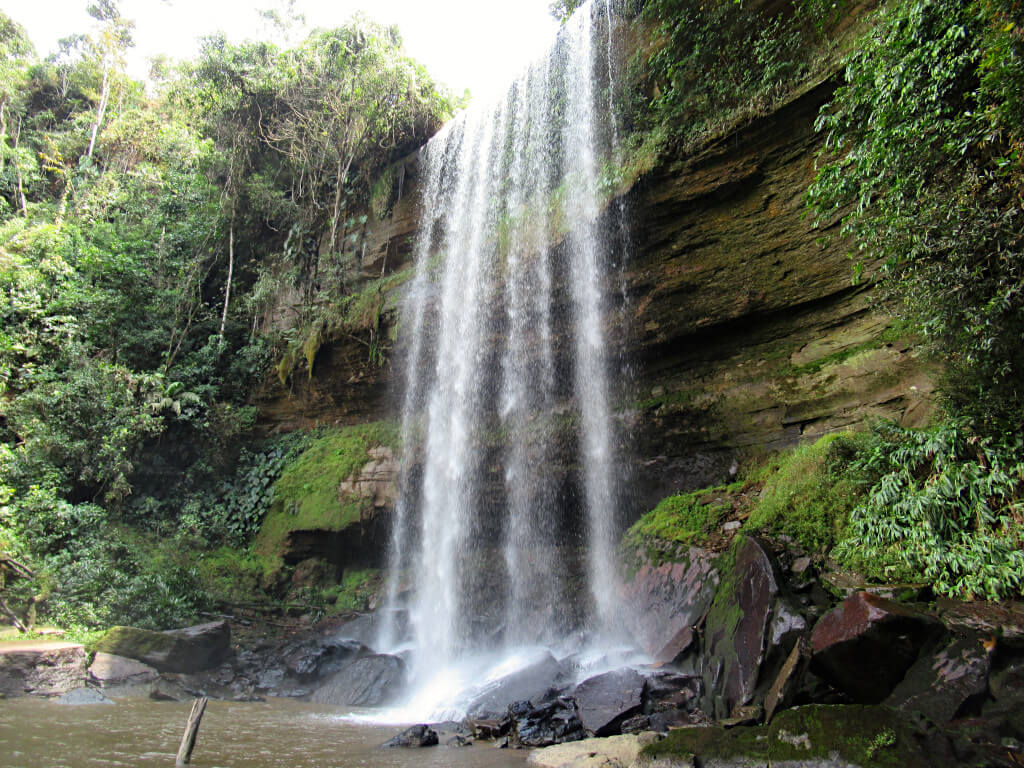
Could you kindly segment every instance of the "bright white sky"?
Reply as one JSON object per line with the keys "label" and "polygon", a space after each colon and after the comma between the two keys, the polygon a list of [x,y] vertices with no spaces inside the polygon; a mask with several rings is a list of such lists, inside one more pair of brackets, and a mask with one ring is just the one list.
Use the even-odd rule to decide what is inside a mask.
{"label": "bright white sky", "polygon": [[[548,0],[297,0],[296,11],[305,15],[309,27],[332,27],[342,25],[357,9],[381,23],[398,25],[407,51],[426,66],[435,79],[450,86],[456,94],[468,87],[477,98],[505,87],[528,63],[543,53],[553,41],[559,24],[548,13]],[[179,59],[195,54],[197,37],[223,30],[232,41],[271,38],[266,22],[258,16],[257,9],[281,8],[281,0],[120,0],[122,15],[136,21],[135,45],[129,65],[133,75],[141,79],[148,71],[148,57],[163,53]],[[0,9],[27,28],[40,56],[55,51],[58,38],[89,30],[92,19],[84,12],[88,0],[0,0]]]}

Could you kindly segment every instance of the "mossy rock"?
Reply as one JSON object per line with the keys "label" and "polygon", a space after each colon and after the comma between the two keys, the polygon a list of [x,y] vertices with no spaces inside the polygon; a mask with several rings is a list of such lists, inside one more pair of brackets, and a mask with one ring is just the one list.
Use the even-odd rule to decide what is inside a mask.
{"label": "mossy rock", "polygon": [[625,534],[623,540],[624,553],[627,558],[638,556],[654,565],[680,561],[691,546],[700,546],[706,542],[709,534],[717,530],[722,519],[732,511],[738,493],[744,489],[744,483],[736,482],[729,485],[716,486],[674,495],[663,499],[654,509],[641,517]]}
{"label": "mossy rock", "polygon": [[758,502],[752,510],[745,528],[749,531],[763,531],[774,534],[784,534],[793,538],[807,551],[829,550],[841,535],[848,514],[859,498],[860,488],[841,470],[855,450],[860,437],[855,433],[845,432],[825,436],[812,443],[805,443],[780,459],[778,469],[768,476]]}
{"label": "mossy rock", "polygon": [[221,663],[227,655],[230,647],[230,629],[226,622],[220,621],[167,632],[158,632],[127,626],[114,626],[95,642],[94,650],[139,661],[153,667],[162,672],[193,673],[214,667]]}
{"label": "mossy rock", "polygon": [[371,449],[381,446],[398,448],[398,427],[392,422],[374,422],[332,430],[314,440],[304,452],[284,468],[274,487],[274,499],[254,543],[254,552],[265,559],[269,569],[280,566],[290,534],[294,531],[320,531],[337,532],[359,522],[365,500],[355,496],[346,496],[339,493],[340,484],[353,478],[372,460]]}
{"label": "mossy rock", "polygon": [[754,766],[790,767],[805,766],[864,768],[929,768],[934,765],[955,764],[948,740],[934,731],[930,732],[908,715],[884,706],[840,706],[810,705],[780,712],[769,726],[684,728],[671,731],[665,739],[645,748],[642,753],[646,758],[670,760],[696,754],[700,765],[725,767]]}

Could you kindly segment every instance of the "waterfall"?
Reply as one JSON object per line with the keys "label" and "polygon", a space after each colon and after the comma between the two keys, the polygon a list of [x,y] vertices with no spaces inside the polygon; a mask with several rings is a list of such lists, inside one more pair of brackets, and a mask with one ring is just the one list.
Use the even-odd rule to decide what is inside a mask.
{"label": "waterfall", "polygon": [[[565,643],[571,635],[580,644],[614,643],[621,618],[615,555],[622,460],[612,406],[616,391],[608,335],[616,284],[610,265],[621,261],[610,247],[601,169],[610,162],[617,131],[611,110],[613,94],[610,0],[584,5],[566,25],[548,56],[529,67],[499,102],[475,106],[452,121],[420,153],[421,224],[415,248],[416,272],[402,309],[404,352],[401,494],[392,530],[385,617],[408,610],[415,677],[428,689],[432,677],[475,654]],[[398,648],[402,633],[393,617],[384,623],[380,644]],[[403,598],[402,584],[412,585],[411,596]]]}

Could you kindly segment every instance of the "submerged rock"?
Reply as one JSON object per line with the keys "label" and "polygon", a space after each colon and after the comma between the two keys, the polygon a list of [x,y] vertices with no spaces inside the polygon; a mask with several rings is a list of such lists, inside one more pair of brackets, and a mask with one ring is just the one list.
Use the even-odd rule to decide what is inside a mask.
{"label": "submerged rock", "polygon": [[381,748],[417,748],[435,746],[439,743],[438,733],[427,725],[419,724],[408,728],[383,744]]}
{"label": "submerged rock", "polygon": [[573,693],[580,720],[587,731],[597,736],[607,736],[619,733],[622,722],[642,710],[645,680],[637,671],[627,668],[606,673],[589,678],[577,686]]}
{"label": "submerged rock", "polygon": [[384,654],[375,654],[358,659],[331,676],[325,683],[312,694],[311,701],[322,704],[345,706],[382,706],[391,702],[400,692],[406,681],[406,665],[400,657]]}
{"label": "submerged rock", "polygon": [[56,699],[55,703],[72,706],[102,704],[107,706],[116,703],[101,691],[94,688],[86,687],[81,687],[69,691]]}
{"label": "submerged rock", "polygon": [[942,633],[944,629],[938,619],[906,606],[863,591],[851,595],[817,622],[811,635],[812,651],[811,670],[858,702],[872,704],[883,701],[907,672],[928,640]]}

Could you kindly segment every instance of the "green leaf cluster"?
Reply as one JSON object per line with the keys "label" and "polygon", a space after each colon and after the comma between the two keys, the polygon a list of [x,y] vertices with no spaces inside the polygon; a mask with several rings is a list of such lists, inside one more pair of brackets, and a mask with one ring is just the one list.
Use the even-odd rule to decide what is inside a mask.
{"label": "green leaf cluster", "polygon": [[937,593],[960,598],[1000,599],[1019,594],[1024,586],[1024,471],[1020,439],[999,442],[978,436],[963,426],[950,422],[928,430],[907,430],[888,423],[878,425],[852,465],[852,471],[871,484],[863,502],[851,511],[846,536],[835,549],[836,558],[874,577],[890,580],[927,581]]}

